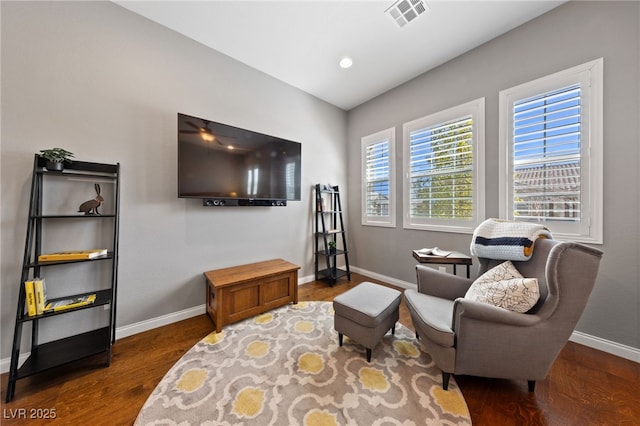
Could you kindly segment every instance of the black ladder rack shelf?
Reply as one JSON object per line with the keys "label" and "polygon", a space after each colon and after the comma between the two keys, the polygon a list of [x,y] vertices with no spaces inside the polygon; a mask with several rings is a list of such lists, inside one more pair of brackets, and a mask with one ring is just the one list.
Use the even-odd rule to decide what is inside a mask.
{"label": "black ladder rack shelf", "polygon": [[[15,397],[16,381],[53,368],[99,354],[105,354],[107,367],[111,361],[111,349],[115,339],[115,329],[118,261],[119,205],[120,165],[77,161],[65,165],[65,171],[49,171],[45,168],[46,160],[36,153],[33,168],[26,240],[19,287],[14,334],[6,398],[7,403]],[[29,316],[26,307],[25,281],[38,277],[46,278],[46,272],[51,268],[72,268],[80,263],[95,268],[108,262],[108,275],[86,284],[82,281],[83,290],[65,290],[68,286],[63,279],[47,281],[48,288],[67,295],[63,297],[50,298],[48,302],[92,294],[96,295],[95,301],[87,305]],[[57,261],[39,261],[43,246],[45,231],[52,223],[75,231],[90,223],[97,224],[97,228],[104,229],[105,241],[95,241],[108,247],[107,254],[90,259]],[[104,205],[109,212],[105,214],[97,213],[83,215],[75,210],[78,206],[71,206],[68,213],[42,214],[47,208],[43,199],[49,184],[60,183],[72,189],[79,181],[87,185],[87,181],[112,185],[104,199]],[[40,344],[39,335],[40,321],[74,312],[94,309],[99,307],[108,310],[106,324],[97,325],[94,329],[71,335],[63,335],[55,340]],[[30,353],[23,364],[19,365],[24,323],[31,323]]]}
{"label": "black ladder rack shelf", "polygon": [[[349,266],[347,242],[339,190],[339,186],[316,184],[315,189],[315,280],[327,280],[331,286],[336,283],[339,278],[346,276],[348,280],[352,280]],[[340,256],[344,256],[344,268],[338,268],[338,260]]]}

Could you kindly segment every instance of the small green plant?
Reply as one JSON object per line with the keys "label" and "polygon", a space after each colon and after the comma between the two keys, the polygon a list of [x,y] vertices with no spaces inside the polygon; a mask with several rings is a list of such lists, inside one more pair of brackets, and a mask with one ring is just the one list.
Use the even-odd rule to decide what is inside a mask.
{"label": "small green plant", "polygon": [[47,160],[54,163],[71,162],[69,158],[74,156],[73,153],[61,148],[54,148],[50,149],[40,150],[40,155]]}
{"label": "small green plant", "polygon": [[331,250],[335,250],[336,248],[336,242],[334,241],[329,241],[328,244],[329,249]]}

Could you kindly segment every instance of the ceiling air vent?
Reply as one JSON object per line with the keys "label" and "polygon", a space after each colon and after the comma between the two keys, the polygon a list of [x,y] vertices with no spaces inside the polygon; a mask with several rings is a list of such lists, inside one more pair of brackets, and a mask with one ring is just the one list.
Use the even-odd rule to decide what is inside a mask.
{"label": "ceiling air vent", "polygon": [[397,0],[385,13],[389,14],[401,28],[428,10],[428,6],[424,0]]}

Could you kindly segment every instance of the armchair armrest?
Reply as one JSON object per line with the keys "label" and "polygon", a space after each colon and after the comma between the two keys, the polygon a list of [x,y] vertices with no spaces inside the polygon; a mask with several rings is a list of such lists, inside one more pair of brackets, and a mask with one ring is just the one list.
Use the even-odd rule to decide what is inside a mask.
{"label": "armchair armrest", "polygon": [[422,265],[416,265],[417,283],[417,290],[421,293],[450,300],[454,300],[459,297],[463,297],[473,281],[469,279],[447,273]]}
{"label": "armchair armrest", "polygon": [[453,329],[456,330],[457,326],[463,321],[472,320],[470,321],[490,322],[496,324],[500,324],[517,327],[529,327],[541,322],[542,318],[534,314],[525,314],[512,311],[485,303],[467,299],[461,297],[456,299],[454,303],[453,314]]}
{"label": "armchair armrest", "polygon": [[553,360],[566,341],[562,333],[558,334],[548,325],[543,317],[535,314],[518,313],[488,304],[465,299],[457,299],[454,303],[452,325],[456,340],[456,360],[455,373],[494,377],[539,380],[545,377]]}

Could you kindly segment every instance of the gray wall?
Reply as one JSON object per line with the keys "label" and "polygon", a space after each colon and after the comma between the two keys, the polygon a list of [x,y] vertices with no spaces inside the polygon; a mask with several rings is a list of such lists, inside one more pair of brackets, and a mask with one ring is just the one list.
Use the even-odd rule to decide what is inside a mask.
{"label": "gray wall", "polygon": [[[351,250],[351,262],[361,268],[415,284],[414,262],[411,249],[435,246],[469,252],[470,235],[402,229],[402,123],[481,97],[486,97],[486,217],[498,217],[498,91],[601,57],[604,57],[604,244],[599,246],[605,253],[596,287],[577,329],[586,334],[640,349],[639,192],[639,176],[640,60],[640,2],[572,2],[561,6],[540,17],[350,111],[348,115],[348,172]],[[394,126],[396,130],[398,225],[394,228],[376,228],[360,225],[360,137]]]}
{"label": "gray wall", "polygon": [[[60,146],[72,151],[80,161],[121,162],[122,174],[119,289],[117,326],[122,327],[204,304],[204,270],[281,257],[302,266],[301,277],[313,275],[311,186],[318,181],[346,185],[346,112],[108,2],[1,2],[2,101],[1,158],[1,358],[6,359],[10,354],[26,226],[33,155],[41,149]],[[177,111],[302,142],[302,201],[289,203],[286,208],[204,208],[200,200],[177,199]],[[93,197],[92,192],[78,194],[78,203]]]}

